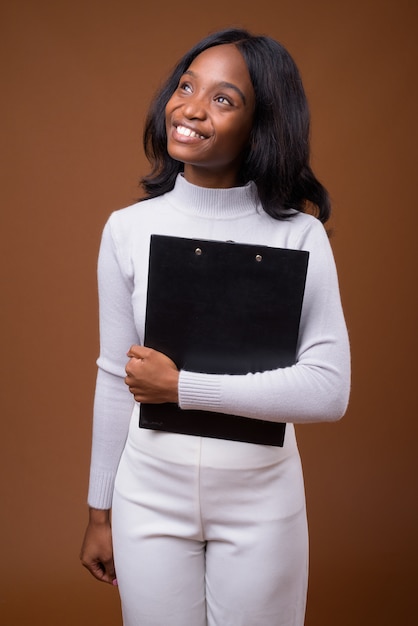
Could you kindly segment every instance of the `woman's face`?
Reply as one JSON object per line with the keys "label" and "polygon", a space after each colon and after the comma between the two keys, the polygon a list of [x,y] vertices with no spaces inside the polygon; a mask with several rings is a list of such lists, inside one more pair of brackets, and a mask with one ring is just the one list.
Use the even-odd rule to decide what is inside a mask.
{"label": "woman's face", "polygon": [[247,67],[243,57],[234,44],[227,44],[209,48],[196,57],[181,78],[177,87],[166,106],[167,149],[172,158],[184,163],[184,176],[190,182],[199,186],[225,188],[235,186],[244,150],[247,145],[252,127],[255,104],[255,95]]}

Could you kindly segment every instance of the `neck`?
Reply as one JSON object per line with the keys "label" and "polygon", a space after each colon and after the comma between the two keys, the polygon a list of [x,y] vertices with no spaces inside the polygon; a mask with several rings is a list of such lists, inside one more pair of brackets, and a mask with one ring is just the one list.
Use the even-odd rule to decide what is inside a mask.
{"label": "neck", "polygon": [[185,163],[184,170],[184,178],[190,183],[197,186],[213,189],[226,189],[240,186],[237,175],[237,171],[231,171],[224,168],[223,169],[215,170],[199,166],[199,167]]}

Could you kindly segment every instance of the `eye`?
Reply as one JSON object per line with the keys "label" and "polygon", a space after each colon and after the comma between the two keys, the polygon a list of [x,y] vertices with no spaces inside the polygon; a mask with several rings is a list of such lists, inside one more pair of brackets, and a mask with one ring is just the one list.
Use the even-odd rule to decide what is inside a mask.
{"label": "eye", "polygon": [[232,106],[232,102],[230,99],[223,95],[218,95],[220,96],[215,97],[215,101],[221,103],[219,104],[224,104]]}
{"label": "eye", "polygon": [[183,91],[190,92],[192,92],[192,88],[189,82],[184,81],[179,84],[179,89]]}

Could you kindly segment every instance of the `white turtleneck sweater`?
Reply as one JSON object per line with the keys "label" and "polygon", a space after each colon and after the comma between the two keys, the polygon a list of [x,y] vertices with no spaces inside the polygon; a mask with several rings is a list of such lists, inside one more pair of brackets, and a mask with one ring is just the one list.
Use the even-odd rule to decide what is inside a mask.
{"label": "white turtleneck sweater", "polygon": [[336,269],[327,235],[321,223],[312,216],[296,212],[290,219],[279,221],[267,215],[260,204],[254,184],[228,189],[208,189],[191,185],[179,174],[174,190],[160,197],[147,200],[113,213],[104,228],[100,250],[98,268],[100,323],[100,350],[95,400],[91,471],[88,503],[95,508],[110,508],[116,471],[128,435],[137,448],[149,454],[187,463],[195,463],[203,445],[199,437],[144,430],[138,427],[138,407],[132,412],[135,402],[124,382],[127,351],[132,344],[143,343],[150,234],[156,234],[260,244],[278,247],[307,250],[310,254],[298,344],[296,364],[292,367],[246,375],[212,375],[181,371],[179,381],[179,404],[182,409],[207,410],[287,423],[284,448],[210,439],[204,441],[207,462],[225,467],[264,466],[284,455],[297,451],[293,423],[337,420],[344,414],[348,402],[350,383],[350,359],[348,337],[341,304]]}

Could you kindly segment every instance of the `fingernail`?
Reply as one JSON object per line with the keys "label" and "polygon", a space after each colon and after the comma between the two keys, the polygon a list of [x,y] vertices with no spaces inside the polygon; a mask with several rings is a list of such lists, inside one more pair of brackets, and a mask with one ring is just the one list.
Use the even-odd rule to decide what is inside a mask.
{"label": "fingernail", "polygon": [[117,578],[113,579],[112,584],[114,586],[118,586],[117,579],[115,579]]}

